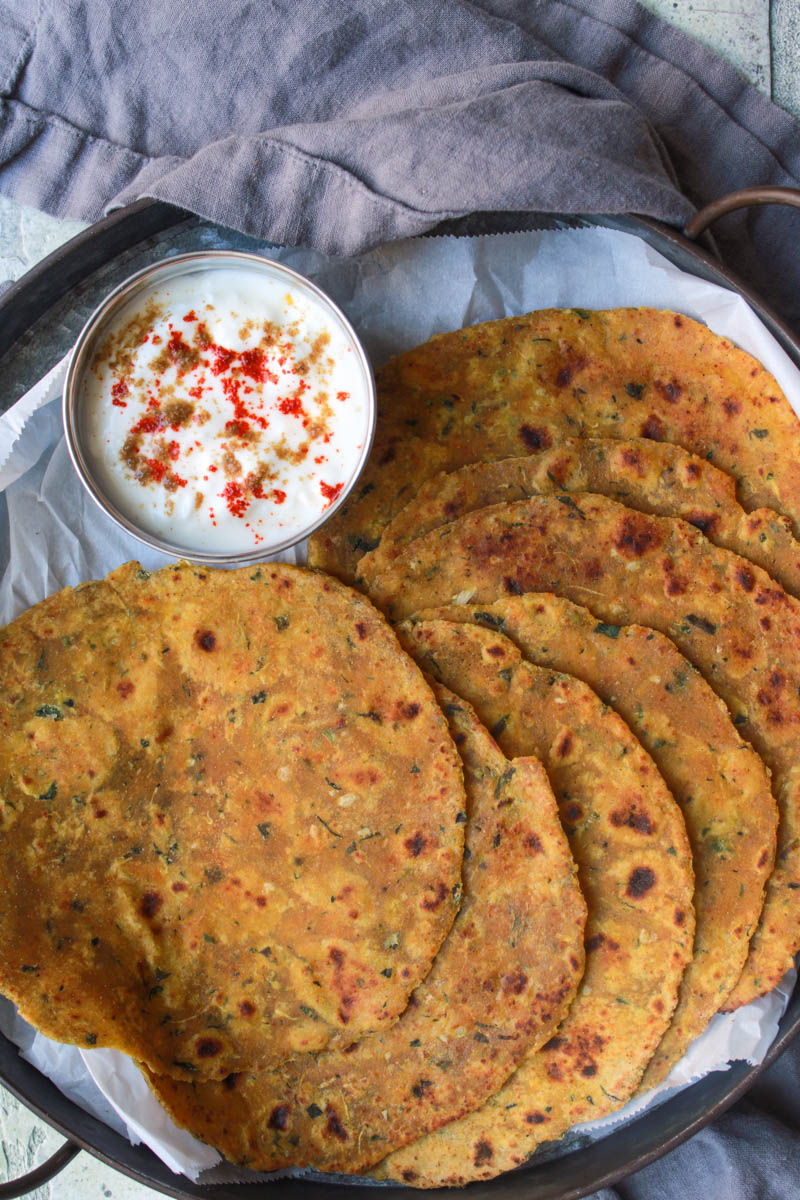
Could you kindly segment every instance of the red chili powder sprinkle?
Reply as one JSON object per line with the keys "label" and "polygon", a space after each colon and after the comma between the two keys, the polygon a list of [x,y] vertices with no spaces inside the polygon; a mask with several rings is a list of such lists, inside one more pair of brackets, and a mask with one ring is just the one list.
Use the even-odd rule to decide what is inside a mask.
{"label": "red chili powder sprinkle", "polygon": [[126,382],[123,378],[113,385],[111,391],[113,405],[122,408],[127,407],[127,404],[123,398],[129,394],[129,390]]}
{"label": "red chili powder sprinkle", "polygon": [[[259,389],[248,384],[279,383],[278,374],[291,377],[291,394],[275,402],[280,413],[300,418],[303,427],[308,428],[312,422],[303,405],[304,394],[312,388],[305,379],[299,377],[293,359],[294,348],[289,343],[266,352],[261,348],[236,351],[195,336],[193,346],[184,341],[181,332],[170,325],[166,349],[169,360],[178,367],[179,375],[199,367],[193,386],[185,390],[192,399],[199,400],[207,389],[203,370],[210,369],[221,381],[224,394],[233,411],[225,426],[225,436],[258,442],[261,429],[267,429],[270,424],[259,399],[254,403],[249,397]],[[188,486],[188,481],[177,475],[169,464],[179,461],[182,451],[180,442],[164,438],[157,457],[148,458],[137,443],[135,454],[141,466],[141,481],[161,483],[169,490]],[[252,477],[245,480],[228,480],[220,493],[231,515],[243,520],[254,499],[270,499],[276,506],[286,503],[287,492],[279,488],[265,490],[263,483]],[[130,426],[129,436],[164,434],[169,423],[161,405],[161,378],[154,375],[151,389],[147,386],[148,412]],[[344,484],[331,485],[320,481],[320,489],[327,509],[343,492]],[[112,387],[112,402],[119,407],[127,407],[124,398],[129,395],[128,383],[120,378]],[[330,442],[333,434],[323,428],[314,434],[317,441]],[[199,321],[195,310],[191,308],[182,318],[186,324]],[[342,402],[350,399],[350,392],[338,391],[335,398]],[[327,454],[321,453],[313,459],[317,465],[328,462]],[[209,517],[215,527],[217,523],[214,507],[209,507]],[[215,464],[207,468],[209,474],[220,471]],[[307,454],[311,447],[305,442],[301,454]],[[263,541],[262,535],[252,530],[257,541]],[[154,343],[162,341],[151,329]],[[202,450],[202,442],[195,440],[194,446]],[[202,345],[203,357],[198,356],[198,344]],[[275,350],[281,355],[276,364]],[[219,447],[225,452],[225,441]]]}
{"label": "red chili powder sprinkle", "polygon": [[258,424],[262,429],[266,429],[269,423],[267,419],[259,413],[248,408],[247,404],[242,399],[240,393],[242,386],[242,379],[224,378],[222,384],[226,399],[233,405],[235,419],[248,421]]}
{"label": "red chili powder sprinkle", "polygon": [[165,464],[154,458],[149,458],[144,460],[149,468],[153,478],[157,483],[162,481],[167,472],[167,468]]}
{"label": "red chili powder sprinkle", "polygon": [[333,486],[329,485],[324,482],[320,482],[320,489],[327,502],[326,507],[330,506],[342,491],[344,485],[341,483]]}
{"label": "red chili powder sprinkle", "polygon": [[299,415],[306,416],[300,400],[298,396],[294,396],[280,401],[278,406],[280,411],[285,414],[298,416]]}
{"label": "red chili powder sprinkle", "polygon": [[192,348],[184,341],[180,330],[173,330],[166,348],[170,361],[177,366],[179,376],[183,375],[188,368],[192,369],[195,364]]}
{"label": "red chili powder sprinkle", "polygon": [[145,415],[131,427],[130,433],[133,435],[142,434],[151,434],[157,432],[166,428],[167,422],[166,417],[160,409],[155,412]]}
{"label": "red chili powder sprinkle", "polygon": [[231,480],[226,484],[221,493],[232,516],[240,518],[244,515],[249,505],[249,501],[242,486],[242,484],[235,480]]}
{"label": "red chili powder sprinkle", "polygon": [[266,356],[262,350],[257,348],[243,351],[240,355],[242,373],[257,382],[264,382],[268,381],[274,384],[278,383],[278,377],[268,368]]}
{"label": "red chili powder sprinkle", "polygon": [[235,356],[235,352],[218,346],[211,347],[215,357],[215,361],[211,368],[213,373],[218,376],[228,369]]}

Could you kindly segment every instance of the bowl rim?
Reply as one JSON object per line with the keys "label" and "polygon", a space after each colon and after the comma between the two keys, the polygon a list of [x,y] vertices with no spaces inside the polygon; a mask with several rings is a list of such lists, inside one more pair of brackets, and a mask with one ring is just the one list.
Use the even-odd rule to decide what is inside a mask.
{"label": "bowl rim", "polygon": [[[371,450],[376,430],[377,402],[374,373],[361,340],[349,319],[332,298],[312,280],[277,260],[250,251],[200,250],[167,256],[142,268],[126,278],[104,297],[85,322],[70,352],[62,392],[62,421],[67,448],[74,469],[88,495],[118,527],[144,545],[178,559],[219,567],[259,562],[299,545],[325,524],[346,501],[359,479]],[[161,281],[191,274],[204,268],[221,269],[226,267],[255,269],[259,273],[281,276],[300,291],[311,295],[340,327],[355,352],[366,389],[365,404],[366,411],[365,436],[355,468],[334,502],[322,512],[316,520],[298,532],[275,542],[264,542],[251,550],[230,552],[197,549],[152,533],[138,524],[113,502],[100,485],[92,470],[90,458],[81,443],[80,424],[80,385],[95,341],[106,325],[136,294]]]}

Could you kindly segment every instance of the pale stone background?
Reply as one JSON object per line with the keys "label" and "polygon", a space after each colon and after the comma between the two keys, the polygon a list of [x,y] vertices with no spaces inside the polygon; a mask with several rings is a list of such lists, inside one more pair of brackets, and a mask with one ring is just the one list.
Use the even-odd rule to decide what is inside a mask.
{"label": "pale stone background", "polygon": [[[720,53],[745,74],[764,93],[800,119],[800,2],[794,0],[642,0],[643,5]],[[58,220],[0,197],[0,279],[14,279],[84,227],[81,223]],[[62,1139],[0,1088],[0,1181],[21,1175],[56,1150]],[[31,1194],[34,1200],[144,1200],[155,1197],[158,1192],[133,1182],[87,1154],[80,1154],[54,1182]]]}

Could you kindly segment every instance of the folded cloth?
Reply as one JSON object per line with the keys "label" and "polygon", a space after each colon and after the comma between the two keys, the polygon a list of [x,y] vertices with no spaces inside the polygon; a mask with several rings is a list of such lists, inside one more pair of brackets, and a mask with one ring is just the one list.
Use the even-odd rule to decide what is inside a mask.
{"label": "folded cloth", "polygon": [[[58,215],[89,220],[141,196],[154,196],[254,236],[343,254],[434,228],[444,219],[474,212],[639,212],[682,226],[696,207],[734,188],[756,184],[800,185],[800,127],[723,61],[628,0],[280,0],[39,0],[0,0],[0,192]],[[618,1186],[597,1194],[598,1200],[681,1200],[688,1195],[710,1200],[784,1200],[800,1194],[800,1049],[796,1043],[730,1113],[675,1151]],[[768,207],[731,215],[714,228],[724,256],[800,329],[800,211]]]}
{"label": "folded cloth", "polygon": [[[630,0],[296,0],[204,0],[40,0],[37,14],[31,0],[0,0],[0,191],[58,215],[94,220],[104,211],[144,195],[157,197],[254,236],[344,254],[435,227],[443,219],[477,211],[639,212],[681,226],[696,206],[742,185],[800,183],[800,133],[794,120],[760,96],[734,69]],[[730,217],[717,228],[727,258],[789,317],[800,322],[800,263],[792,253],[800,225],[798,213],[772,208]]]}

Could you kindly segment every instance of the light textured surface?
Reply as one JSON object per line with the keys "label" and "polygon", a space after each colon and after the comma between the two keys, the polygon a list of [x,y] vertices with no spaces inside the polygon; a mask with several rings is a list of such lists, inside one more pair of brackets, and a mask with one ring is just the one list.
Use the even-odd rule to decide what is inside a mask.
{"label": "light textured surface", "polygon": [[0,281],[17,279],[32,266],[85,227],[83,222],[60,220],[32,208],[23,206],[0,195]]}
{"label": "light textured surface", "polygon": [[746,75],[760,90],[769,96],[771,83],[770,8],[769,0],[701,0],[697,3],[686,0],[640,0],[643,6],[719,53]]}
{"label": "light textured surface", "polygon": [[[795,116],[800,117],[800,7],[795,0],[642,0],[644,6],[722,54],[738,67],[758,87]],[[0,197],[0,279],[15,279],[83,227],[79,222],[60,221]],[[23,1173],[56,1149],[61,1139],[0,1088],[0,1181]],[[144,1200],[158,1193],[134,1182],[83,1153],[52,1183],[33,1192],[34,1200],[100,1200]]]}

